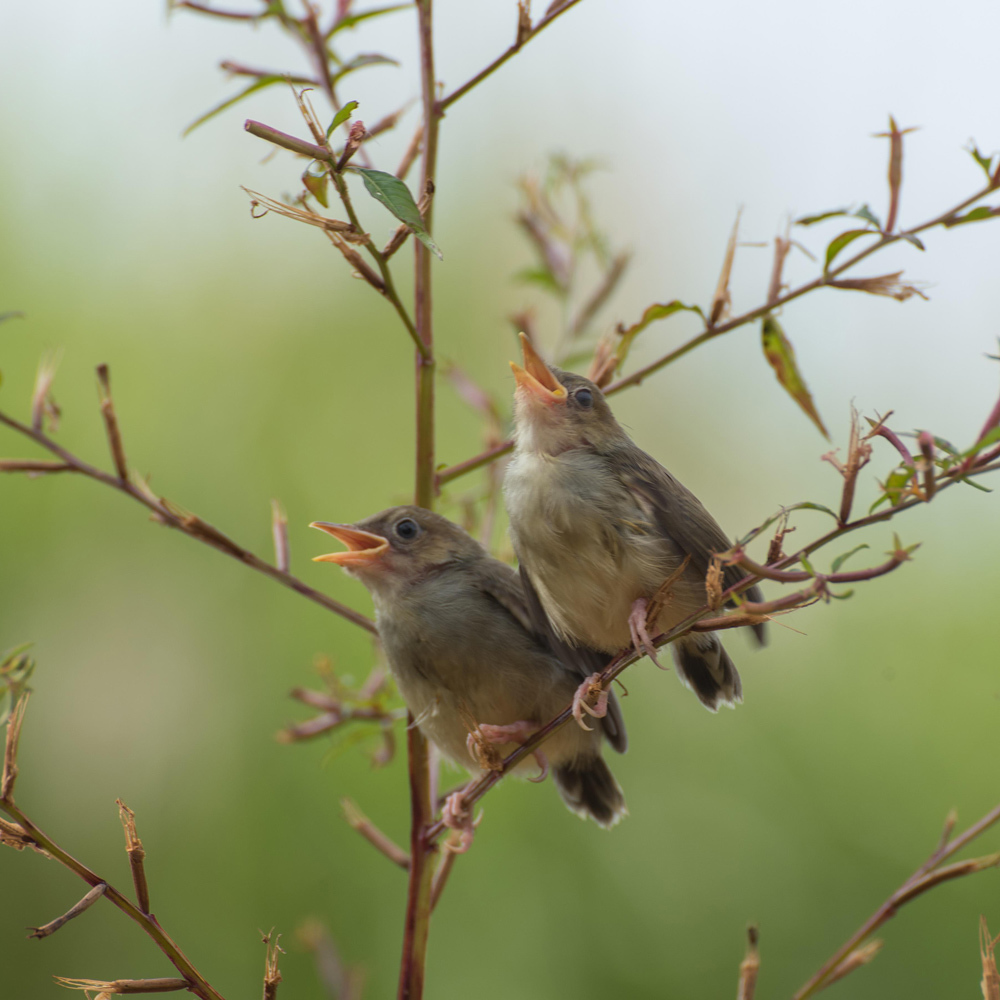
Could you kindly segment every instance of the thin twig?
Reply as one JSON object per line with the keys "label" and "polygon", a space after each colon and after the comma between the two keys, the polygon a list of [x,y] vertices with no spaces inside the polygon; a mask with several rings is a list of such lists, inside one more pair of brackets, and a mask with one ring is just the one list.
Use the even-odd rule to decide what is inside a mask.
{"label": "thin twig", "polygon": [[135,813],[119,799],[116,802],[126,838],[126,847],[139,909],[144,913],[150,913],[150,906],[148,885],[144,868],[145,853],[142,843],[137,834],[135,822]]}
{"label": "thin twig", "polygon": [[410,856],[390,838],[375,826],[372,822],[351,799],[345,797],[340,801],[348,824],[391,861],[405,871],[410,869]]}
{"label": "thin twig", "polygon": [[107,364],[101,364],[96,369],[99,391],[101,412],[105,423],[106,432],[111,453],[119,479],[125,480],[129,478],[127,462],[110,388],[109,370]]}
{"label": "thin twig", "polygon": [[167,501],[156,496],[140,486],[113,476],[85,462],[59,445],[46,435],[0,412],[0,423],[33,440],[78,472],[126,494],[150,510],[159,522],[221,551],[368,631],[375,633],[374,622],[360,613],[310,587],[295,577],[271,565],[240,546],[215,528],[193,515],[183,515]]}
{"label": "thin twig", "polygon": [[49,936],[77,916],[84,912],[105,893],[108,887],[105,883],[100,883],[92,889],[66,913],[44,925],[30,929],[29,937],[39,939]]}
{"label": "thin twig", "polygon": [[535,37],[558,17],[577,4],[581,0],[568,0],[565,3],[550,12],[528,31],[520,30],[514,43],[503,53],[482,70],[439,102],[437,106],[439,114],[443,114],[445,110],[488,77],[512,57],[529,41]]}

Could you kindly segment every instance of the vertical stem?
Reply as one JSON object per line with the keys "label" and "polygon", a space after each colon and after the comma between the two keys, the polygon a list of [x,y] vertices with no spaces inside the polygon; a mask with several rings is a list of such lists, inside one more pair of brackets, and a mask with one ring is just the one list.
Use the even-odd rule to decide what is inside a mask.
{"label": "vertical stem", "polygon": [[[410,866],[404,936],[398,995],[399,1000],[421,1000],[423,993],[427,940],[430,920],[434,848],[425,836],[433,820],[428,743],[410,716],[407,737],[411,811]],[[434,500],[434,371],[431,278],[431,253],[414,239],[415,256],[414,323],[424,350],[416,352],[416,455],[415,504],[430,509]],[[418,200],[433,192],[436,163],[439,110],[437,106],[432,29],[432,0],[418,0],[417,7],[421,63],[421,86],[423,103],[422,182]],[[424,225],[430,232],[433,199],[428,199],[424,217]]]}

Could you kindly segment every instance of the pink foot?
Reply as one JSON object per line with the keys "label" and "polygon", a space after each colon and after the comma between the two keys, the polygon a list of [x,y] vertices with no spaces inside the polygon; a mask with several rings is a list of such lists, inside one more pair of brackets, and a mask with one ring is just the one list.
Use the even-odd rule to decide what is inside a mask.
{"label": "pink foot", "polygon": [[471,812],[464,802],[465,787],[447,797],[442,812],[442,821],[448,829],[457,831],[459,835],[457,843],[448,840],[448,849],[455,853],[466,853],[471,846],[475,830]]}
{"label": "pink foot", "polygon": [[[522,744],[528,740],[538,729],[537,724],[525,721],[520,721],[507,725],[480,724],[478,728],[479,732],[488,743],[499,744],[514,742]],[[548,764],[544,753],[539,749],[532,752],[540,769],[540,774],[527,780],[535,782],[544,781],[548,774]],[[470,734],[467,741],[470,751],[474,755],[474,737]]]}
{"label": "pink foot", "polygon": [[658,668],[665,669],[659,662],[651,639],[647,630],[646,621],[648,606],[648,601],[644,598],[638,598],[632,605],[628,621],[633,647],[637,653],[647,655]]}
{"label": "pink foot", "polygon": [[[587,731],[593,731],[592,727],[588,726],[583,719],[584,712],[595,718],[602,718],[606,716],[609,696],[609,692],[600,686],[601,679],[600,674],[595,673],[586,679],[578,688],[573,697],[572,713],[580,727]],[[596,694],[597,697],[596,703],[592,706],[588,701]]]}

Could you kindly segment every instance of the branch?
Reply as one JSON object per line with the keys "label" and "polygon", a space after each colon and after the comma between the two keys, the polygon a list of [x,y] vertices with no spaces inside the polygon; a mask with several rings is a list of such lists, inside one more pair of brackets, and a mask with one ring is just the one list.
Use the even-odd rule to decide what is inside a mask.
{"label": "branch", "polygon": [[[185,513],[165,499],[156,497],[145,484],[141,487],[128,480],[113,476],[87,463],[59,445],[48,436],[0,412],[0,423],[35,442],[59,458],[66,467],[127,495],[154,513],[154,519],[224,553],[370,632],[375,633],[375,625],[369,618],[312,588],[294,576],[264,561],[194,514]],[[24,471],[20,469],[10,470],[10,463],[0,463],[0,471]],[[25,471],[49,471],[36,468]],[[22,466],[26,463],[12,463]]]}
{"label": "branch", "polygon": [[71,856],[35,825],[15,803],[13,797],[14,778],[17,773],[16,759],[21,725],[23,721],[28,696],[25,692],[19,699],[14,713],[8,723],[5,747],[4,777],[0,791],[0,809],[18,824],[18,834],[77,875],[98,892],[91,892],[65,915],[35,930],[31,936],[42,937],[52,933],[69,920],[81,913],[101,896],[106,898],[140,926],[182,976],[181,985],[173,985],[170,989],[186,989],[204,1000],[225,1000],[204,978],[153,916],[144,912],[111,884]]}
{"label": "branch", "polygon": [[[707,342],[763,317],[774,310],[813,291],[832,284],[834,279],[870,256],[890,245],[906,240],[936,226],[949,226],[961,211],[997,190],[998,182],[990,181],[987,185],[952,208],[930,220],[904,231],[895,233],[872,231],[872,235],[880,235],[879,239],[841,264],[826,271],[818,277],[782,295],[774,296],[774,288],[770,289],[766,303],[724,322],[713,325],[706,324],[702,331],[673,350],[607,387],[603,392],[608,396],[641,384],[646,378]],[[441,470],[436,479],[438,487],[460,476],[486,465],[512,450],[514,441],[508,440],[465,461]]]}
{"label": "branch", "polygon": [[535,37],[558,17],[577,4],[581,0],[568,0],[550,10],[536,25],[524,27],[520,19],[516,41],[503,53],[477,74],[437,103],[437,111],[440,116],[455,102],[488,77],[511,58],[529,41]]}
{"label": "branch", "polygon": [[[917,869],[827,961],[820,969],[794,996],[794,1000],[804,1000],[862,963],[858,962],[845,969],[848,960],[868,937],[898,912],[899,908],[930,889],[944,882],[991,868],[1000,866],[1000,853],[953,864],[943,868],[939,867],[941,862],[955,853],[1000,820],[1000,804],[953,840],[948,840],[954,821],[953,813],[947,818],[941,843],[924,865]],[[873,951],[867,958],[875,956]]]}

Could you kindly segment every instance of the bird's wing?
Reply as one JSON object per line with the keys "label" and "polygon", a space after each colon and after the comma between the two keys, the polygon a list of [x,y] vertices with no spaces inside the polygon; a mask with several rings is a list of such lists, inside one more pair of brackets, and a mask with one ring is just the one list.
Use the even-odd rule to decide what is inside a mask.
{"label": "bird's wing", "polygon": [[[637,501],[663,533],[670,537],[691,559],[691,569],[704,579],[708,571],[713,553],[725,552],[732,547],[732,543],[696,496],[654,459],[635,445],[616,452],[612,457],[615,467],[620,469],[623,481]],[[724,566],[723,571],[724,587],[728,588],[743,578],[746,574],[736,566]],[[760,601],[764,598],[757,585],[744,592],[749,601]],[[753,626],[754,635],[762,645],[765,640],[765,628],[763,624]]]}
{"label": "bird's wing", "polygon": [[[601,672],[610,660],[607,653],[585,646],[572,646],[558,638],[545,612],[535,589],[525,568],[520,566],[520,579],[526,604],[531,620],[531,631],[545,642],[562,664],[582,681],[595,673]],[[623,754],[627,748],[627,736],[620,705],[613,690],[609,690],[608,713],[600,720],[603,732],[613,749]]]}
{"label": "bird's wing", "polygon": [[[513,617],[524,629],[553,654],[562,666],[581,682],[592,674],[601,671],[609,661],[607,654],[585,647],[572,647],[558,639],[543,609],[536,592],[522,567],[520,575],[506,564],[491,559],[481,561],[470,568],[474,585],[491,597]],[[612,690],[609,698],[607,715],[600,720],[604,735],[615,750],[624,753],[627,747],[627,738],[620,706]]]}

